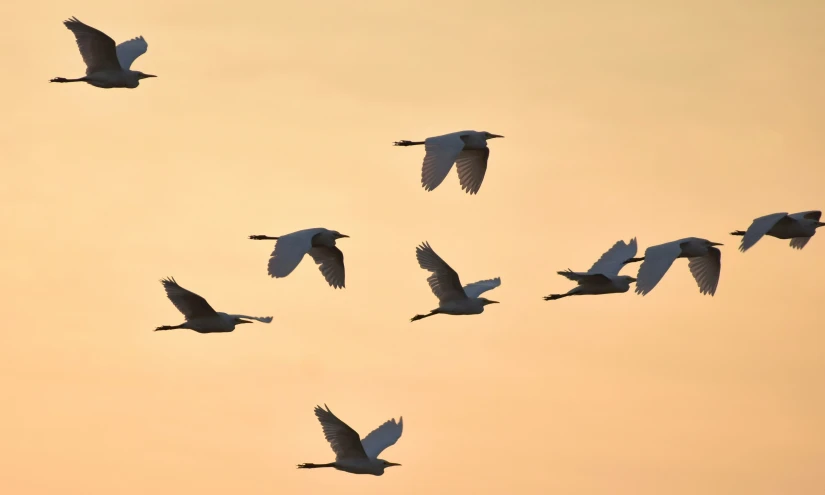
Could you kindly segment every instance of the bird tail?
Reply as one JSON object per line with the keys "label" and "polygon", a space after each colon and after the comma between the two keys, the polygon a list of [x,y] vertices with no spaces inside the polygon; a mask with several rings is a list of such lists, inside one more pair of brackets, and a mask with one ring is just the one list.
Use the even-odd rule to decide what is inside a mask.
{"label": "bird tail", "polygon": [[299,469],[310,469],[319,468],[330,467],[334,467],[334,463],[321,464],[307,463],[304,463],[297,465],[298,470]]}

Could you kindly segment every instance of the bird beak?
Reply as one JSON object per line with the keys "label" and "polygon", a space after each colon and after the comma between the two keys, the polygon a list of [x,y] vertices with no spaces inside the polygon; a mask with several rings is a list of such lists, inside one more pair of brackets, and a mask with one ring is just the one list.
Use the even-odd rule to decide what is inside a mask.
{"label": "bird beak", "polygon": [[401,466],[401,464],[397,463],[395,463],[387,461],[386,465],[387,467],[396,466]]}
{"label": "bird beak", "polygon": [[157,77],[156,75],[146,74],[144,74],[144,78],[152,78]]}
{"label": "bird beak", "polygon": [[338,238],[349,238],[349,236],[348,235],[340,234],[339,233]]}
{"label": "bird beak", "polygon": [[816,224],[817,227],[825,226],[825,223],[821,222],[818,221]]}
{"label": "bird beak", "polygon": [[710,246],[720,246],[724,245],[722,243],[710,242]]}
{"label": "bird beak", "polygon": [[252,323],[254,322],[242,319],[238,319],[236,322],[236,324]]}
{"label": "bird beak", "polygon": [[500,302],[496,301],[490,300],[489,299],[488,304],[497,304]]}
{"label": "bird beak", "polygon": [[632,282],[636,282],[637,280],[637,279],[633,277],[629,277],[629,281]]}
{"label": "bird beak", "polygon": [[492,134],[491,133],[489,139],[496,138],[502,138],[505,136],[500,135]]}

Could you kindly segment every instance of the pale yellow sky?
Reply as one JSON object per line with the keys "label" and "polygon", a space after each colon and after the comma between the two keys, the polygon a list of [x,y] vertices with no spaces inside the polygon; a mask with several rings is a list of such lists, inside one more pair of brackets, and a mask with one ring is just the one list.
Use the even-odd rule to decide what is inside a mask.
{"label": "pale yellow sky", "polygon": [[[825,336],[820,312],[825,238],[814,238],[802,252],[770,237],[743,255],[729,232],[766,213],[825,208],[825,63],[824,2],[812,1],[576,2],[548,1],[398,2],[240,2],[151,0],[135,3],[42,0],[4,3],[1,145],[0,296],[4,306],[0,374],[5,406],[0,409],[0,492],[11,494],[260,494],[284,493],[387,494],[820,494],[825,483]],[[641,247],[694,235],[725,243],[717,297],[700,296],[684,262],[679,260],[653,292],[543,301],[542,296],[572,287],[556,270],[585,269],[617,240],[637,236]],[[390,417],[405,416],[405,435],[382,456],[403,465],[378,478],[327,470],[297,471],[295,464],[334,459],[311,409],[323,402],[363,435]],[[63,21],[73,15],[120,41],[144,34],[150,48],[132,67],[157,76],[134,90],[104,90],[81,84],[48,84],[49,78],[82,76],[83,62]],[[489,171],[477,197],[461,192],[455,172],[431,194],[419,187],[422,150],[390,145],[463,129],[487,130],[507,137],[492,141]],[[265,275],[271,244],[246,240],[248,234],[278,235],[318,225],[351,235],[339,242],[347,262],[347,290],[330,289],[311,262],[282,280]],[[473,317],[438,316],[411,324],[408,319],[437,305],[413,251],[425,239],[469,282],[501,275],[503,284],[490,295],[500,303]],[[272,325],[243,325],[232,334],[153,333],[155,326],[183,321],[157,281],[166,275],[203,296],[219,311],[275,316]]]}

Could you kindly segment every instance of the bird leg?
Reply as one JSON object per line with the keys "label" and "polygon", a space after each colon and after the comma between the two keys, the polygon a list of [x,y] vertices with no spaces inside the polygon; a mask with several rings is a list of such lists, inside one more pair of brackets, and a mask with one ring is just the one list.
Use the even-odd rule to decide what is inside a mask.
{"label": "bird leg", "polygon": [[250,238],[248,239],[257,240],[276,240],[280,238],[278,237],[274,237],[263,235],[252,235],[248,237]]}
{"label": "bird leg", "polygon": [[167,330],[178,329],[183,328],[183,324],[175,326],[166,326],[166,325],[158,327],[154,330],[157,331]]}
{"label": "bird leg", "polygon": [[640,257],[638,258],[630,258],[627,260],[622,263],[625,264],[642,261],[645,260],[645,257]]}
{"label": "bird leg", "polygon": [[50,80],[50,82],[66,83],[69,82],[85,82],[86,78],[69,79],[61,77],[56,77]]}
{"label": "bird leg", "polygon": [[731,235],[738,236],[744,236],[746,232],[745,231],[737,230],[733,232],[731,232]]}
{"label": "bird leg", "polygon": [[403,141],[399,141],[393,142],[394,146],[403,146],[422,145],[426,143],[423,141],[419,142],[415,142],[406,140],[401,140]]}
{"label": "bird leg", "polygon": [[333,463],[322,464],[306,463],[302,463],[304,464],[300,464],[296,467],[299,469],[309,469],[318,468],[329,467],[333,467],[336,465]]}
{"label": "bird leg", "polygon": [[437,309],[433,310],[429,313],[425,315],[415,315],[410,321],[412,322],[438,314],[440,313],[440,309]]}

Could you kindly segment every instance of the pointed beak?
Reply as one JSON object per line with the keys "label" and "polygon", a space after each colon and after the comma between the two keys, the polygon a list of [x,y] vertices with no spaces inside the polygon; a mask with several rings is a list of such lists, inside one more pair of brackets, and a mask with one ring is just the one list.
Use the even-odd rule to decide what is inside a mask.
{"label": "pointed beak", "polygon": [[816,227],[820,227],[825,226],[825,223],[823,222],[819,222],[819,220],[816,224]]}
{"label": "pointed beak", "polygon": [[500,302],[496,301],[490,300],[489,299],[488,304],[497,304]]}
{"label": "pointed beak", "polygon": [[637,280],[637,279],[633,277],[629,277],[628,280],[631,282],[636,282]]}
{"label": "pointed beak", "polygon": [[710,242],[710,246],[720,246],[724,245],[722,243]]}
{"label": "pointed beak", "polygon": [[396,466],[401,466],[401,464],[397,463],[395,463],[387,461],[386,465],[387,467]]}
{"label": "pointed beak", "polygon": [[148,74],[144,74],[144,77],[147,78],[154,78],[159,76]]}
{"label": "pointed beak", "polygon": [[489,139],[496,138],[501,138],[505,137],[501,135],[491,134],[489,138]]}
{"label": "pointed beak", "polygon": [[340,234],[339,233],[338,238],[349,238],[349,236],[348,235]]}
{"label": "pointed beak", "polygon": [[242,319],[238,318],[240,319],[237,319],[236,324],[252,323],[254,322]]}

